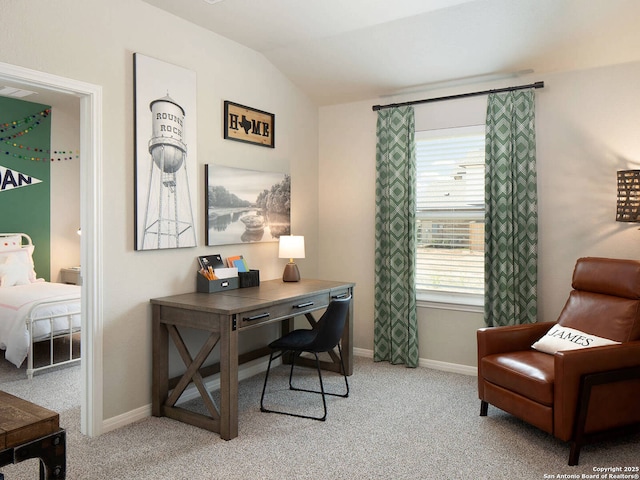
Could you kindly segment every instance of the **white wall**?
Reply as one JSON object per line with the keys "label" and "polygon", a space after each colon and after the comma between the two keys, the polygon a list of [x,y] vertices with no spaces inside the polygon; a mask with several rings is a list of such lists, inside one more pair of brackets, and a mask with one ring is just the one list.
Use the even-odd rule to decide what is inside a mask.
{"label": "white wall", "polygon": [[[50,157],[55,159],[51,164],[51,258],[50,262],[52,283],[61,281],[60,274],[60,269],[80,265],[80,237],[76,234],[80,224],[80,158],[76,158],[79,153],[80,112],[78,98],[67,96],[64,100],[52,106],[51,141],[51,153]],[[57,154],[61,151],[68,153]]]}
{"label": "white wall", "polygon": [[[0,61],[103,86],[103,148],[104,170],[103,187],[104,277],[104,418],[108,419],[151,404],[151,327],[150,298],[196,290],[196,256],[220,252],[224,257],[238,253],[244,254],[252,268],[260,269],[261,279],[279,278],[286,260],[277,259],[277,243],[218,247],[204,247],[204,202],[197,202],[195,213],[199,247],[186,249],[134,252],[133,182],[134,162],[133,114],[133,53],[137,52],[196,71],[197,76],[198,154],[198,180],[196,199],[204,199],[204,163],[216,163],[240,167],[290,172],[292,180],[292,227],[296,233],[305,235],[308,259],[298,261],[301,269],[308,276],[316,276],[318,211],[317,202],[317,108],[288,80],[259,54],[137,0],[88,1],[6,0],[2,5],[3,26],[0,30]],[[275,114],[275,150],[222,139],[223,100],[230,100]]]}
{"label": "white wall", "polygon": [[[368,101],[320,108],[319,160],[320,164],[320,254],[319,277],[351,279],[356,282],[356,300],[355,347],[367,350],[373,350],[373,315],[375,184],[375,131],[377,114],[371,110],[372,105],[434,97],[529,83],[540,80],[545,81],[545,89],[536,90],[536,116],[539,202],[539,321],[552,321],[556,319],[569,292],[572,272],[576,259],[582,256],[600,256],[622,258],[640,258],[640,234],[636,225],[615,223],[616,193],[616,170],[640,167],[640,137],[636,133],[640,120],[640,97],[636,85],[640,72],[640,62],[590,70],[539,75],[490,83],[422,92],[411,97],[378,98]],[[472,366],[476,365],[476,330],[483,325],[483,313],[463,312],[420,307],[418,312],[420,358],[426,360]],[[484,120],[486,97],[474,97],[416,106],[416,128],[440,128],[475,124]]]}

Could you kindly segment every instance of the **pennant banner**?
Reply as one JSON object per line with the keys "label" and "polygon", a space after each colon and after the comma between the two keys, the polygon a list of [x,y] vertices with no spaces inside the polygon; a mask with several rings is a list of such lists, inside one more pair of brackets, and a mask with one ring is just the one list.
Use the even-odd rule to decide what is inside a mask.
{"label": "pennant banner", "polygon": [[0,164],[0,192],[13,189],[37,184],[43,181],[31,176],[5,167]]}

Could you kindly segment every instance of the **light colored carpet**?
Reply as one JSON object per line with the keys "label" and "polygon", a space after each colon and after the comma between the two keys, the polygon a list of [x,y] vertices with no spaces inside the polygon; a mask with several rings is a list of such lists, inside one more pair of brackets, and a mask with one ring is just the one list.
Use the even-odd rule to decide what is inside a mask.
{"label": "light colored carpet", "polygon": [[[259,412],[259,404],[263,375],[258,375],[240,383],[239,436],[231,441],[223,441],[216,434],[165,418],[149,418],[95,438],[87,438],[79,433],[80,409],[76,405],[68,409],[69,401],[61,401],[61,421],[68,433],[68,479],[104,480],[170,479],[392,479],[541,479],[566,474],[578,476],[594,474],[594,467],[640,466],[640,434],[584,447],[577,467],[567,467],[568,445],[490,406],[488,417],[480,417],[475,378],[423,368],[411,369],[356,357],[354,375],[350,377],[351,395],[346,399],[332,397],[328,399],[328,420],[321,422]],[[37,464],[30,461],[2,468],[7,480],[37,479]],[[275,370],[271,401],[282,401],[289,371],[283,365]],[[309,409],[322,407],[306,401],[320,402],[319,396],[287,391],[287,398]],[[341,377],[327,373],[327,389],[344,387]],[[15,394],[23,393],[35,394],[34,390],[13,385]],[[191,401],[188,407],[199,410],[199,402]]]}
{"label": "light colored carpet", "polygon": [[[43,372],[36,373],[31,381],[27,379],[25,367],[18,369],[14,365],[3,359],[4,369],[0,368],[0,389],[14,395],[60,413],[79,407],[80,403],[81,386],[80,365],[76,364],[62,366]],[[78,429],[80,424],[78,419]]]}

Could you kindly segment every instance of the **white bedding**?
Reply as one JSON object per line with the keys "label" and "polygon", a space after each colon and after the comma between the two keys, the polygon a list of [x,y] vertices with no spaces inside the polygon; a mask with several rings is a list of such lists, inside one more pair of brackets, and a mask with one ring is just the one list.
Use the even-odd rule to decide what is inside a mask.
{"label": "white bedding", "polygon": [[[64,304],[44,305],[37,307],[33,310],[39,317],[43,317],[54,314],[62,314],[75,311],[80,311],[80,286],[45,282],[37,282],[26,285],[18,285],[10,287],[0,288],[0,349],[6,349],[5,358],[19,367],[27,356],[30,342],[29,333],[26,323],[26,317],[35,305],[42,301],[67,300]],[[67,315],[54,319],[53,328],[54,332],[68,330],[70,319],[74,328],[80,329],[81,319],[79,314]],[[34,339],[50,334],[51,329],[49,321],[34,322]]]}

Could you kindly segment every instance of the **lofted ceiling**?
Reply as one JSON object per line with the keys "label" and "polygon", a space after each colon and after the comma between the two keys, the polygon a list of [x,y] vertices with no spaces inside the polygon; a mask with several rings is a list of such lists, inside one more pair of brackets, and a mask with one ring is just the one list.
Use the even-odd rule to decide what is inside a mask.
{"label": "lofted ceiling", "polygon": [[289,0],[143,0],[148,3],[246,46],[261,53],[318,105],[336,104],[460,84],[470,83],[534,72],[538,73],[595,67],[640,60],[640,0]]}

